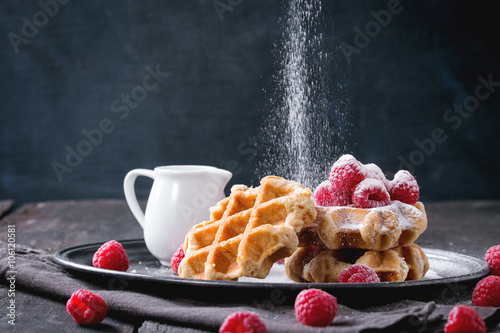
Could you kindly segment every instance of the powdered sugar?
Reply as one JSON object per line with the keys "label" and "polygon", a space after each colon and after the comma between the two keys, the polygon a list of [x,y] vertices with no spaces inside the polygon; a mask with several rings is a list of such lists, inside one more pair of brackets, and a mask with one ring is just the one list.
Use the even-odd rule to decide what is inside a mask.
{"label": "powdered sugar", "polygon": [[[297,181],[307,187],[314,188],[319,184],[331,162],[330,158],[346,150],[345,129],[344,111],[336,103],[345,104],[345,99],[335,91],[341,89],[342,83],[332,84],[329,80],[330,71],[324,69],[330,68],[331,58],[322,45],[323,41],[322,31],[326,28],[322,21],[321,7],[323,3],[319,0],[291,0],[286,2],[286,13],[284,18],[280,20],[283,29],[282,40],[277,49],[279,71],[274,77],[276,86],[270,100],[270,113],[261,132],[264,143],[268,144],[264,148],[261,160],[257,168],[257,174],[273,174]],[[333,114],[335,118],[335,124],[328,119]]]}
{"label": "powdered sugar", "polygon": [[424,277],[423,280],[428,280],[444,278],[465,275],[470,273],[470,267],[458,265],[455,261],[451,260],[440,260],[433,264],[431,268]]}

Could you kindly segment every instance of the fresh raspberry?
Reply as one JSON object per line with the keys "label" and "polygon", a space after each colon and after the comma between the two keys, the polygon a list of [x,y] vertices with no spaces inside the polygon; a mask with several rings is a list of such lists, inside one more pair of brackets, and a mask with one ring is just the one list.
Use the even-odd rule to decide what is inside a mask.
{"label": "fresh raspberry", "polygon": [[385,186],[388,182],[385,175],[378,165],[371,163],[370,164],[366,164],[364,165],[366,172],[366,174],[367,178],[371,178],[379,180],[380,180]]}
{"label": "fresh raspberry", "polygon": [[349,204],[350,198],[337,191],[334,191],[332,186],[330,182],[326,180],[319,185],[315,190],[314,197],[316,205],[321,206],[344,206]]}
{"label": "fresh raspberry", "polygon": [[347,154],[342,156],[333,164],[329,178],[333,191],[339,196],[350,200],[352,189],[366,177],[366,173],[365,166],[351,155]]}
{"label": "fresh raspberry", "polygon": [[414,204],[418,201],[419,197],[419,187],[415,179],[411,173],[405,170],[399,170],[395,175],[393,180],[388,183],[388,188],[391,200],[397,200],[409,204]]}
{"label": "fresh raspberry", "polygon": [[496,307],[500,307],[500,276],[491,275],[484,278],[476,284],[472,297],[472,302],[475,306]]}
{"label": "fresh raspberry", "polygon": [[364,180],[357,185],[354,189],[352,196],[352,201],[357,207],[362,208],[369,208],[380,207],[385,206],[390,204],[390,197],[383,183],[379,180],[369,178]]}
{"label": "fresh raspberry", "polygon": [[111,240],[102,245],[94,255],[93,258],[93,266],[100,268],[121,271],[127,271],[129,267],[129,262],[128,257],[126,253],[121,244],[114,240]]}
{"label": "fresh raspberry", "polygon": [[380,279],[376,273],[373,269],[363,264],[354,264],[343,270],[342,271],[339,276],[339,282],[344,283],[376,283],[380,282]]}
{"label": "fresh raspberry", "polygon": [[500,276],[500,245],[498,245],[492,247],[488,249],[485,256],[485,260],[488,265],[490,268],[490,273],[496,275]]}
{"label": "fresh raspberry", "polygon": [[328,293],[318,289],[311,288],[303,290],[298,294],[294,304],[296,319],[302,324],[307,326],[324,327],[330,325],[338,311],[337,299]]}
{"label": "fresh raspberry", "polygon": [[181,245],[176,251],[172,257],[171,260],[171,266],[172,270],[176,273],[178,273],[178,268],[182,260],[185,256],[184,250],[183,249],[183,245]]}
{"label": "fresh raspberry", "polygon": [[448,320],[445,326],[445,333],[486,333],[487,329],[486,325],[484,321],[474,308],[468,306],[462,305],[458,305],[453,308],[449,313]]}
{"label": "fresh raspberry", "polygon": [[219,333],[268,333],[267,328],[258,315],[252,312],[243,311],[239,311],[232,314],[227,317],[224,321],[219,330]]}
{"label": "fresh raspberry", "polygon": [[79,290],[74,292],[69,300],[67,301],[66,308],[68,312],[79,325],[94,325],[99,323],[106,317],[108,309],[106,304],[102,297],[87,290]]}

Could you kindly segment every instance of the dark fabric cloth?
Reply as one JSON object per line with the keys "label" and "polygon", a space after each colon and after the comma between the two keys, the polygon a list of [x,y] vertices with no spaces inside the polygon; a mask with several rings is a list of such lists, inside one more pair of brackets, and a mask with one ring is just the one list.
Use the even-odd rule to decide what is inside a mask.
{"label": "dark fabric cloth", "polygon": [[[66,302],[73,292],[80,289],[86,289],[99,294],[105,299],[109,309],[109,316],[131,322],[142,323],[139,332],[181,332],[189,333],[216,332],[225,318],[236,311],[251,311],[257,313],[264,322],[270,332],[302,332],[396,332],[438,332],[444,325],[447,315],[453,306],[449,305],[437,305],[432,302],[403,301],[385,306],[362,310],[357,310],[339,304],[339,312],[332,324],[324,328],[316,328],[303,326],[296,320],[293,305],[277,306],[267,308],[246,304],[235,303],[217,304],[186,297],[181,299],[153,295],[137,291],[112,289],[88,282],[73,274],[53,261],[53,254],[17,245],[15,259],[15,279],[16,287],[59,302]],[[500,308],[477,308],[491,327],[497,326],[500,319]],[[8,286],[12,275],[7,256],[1,256],[0,261],[0,283]],[[0,248],[7,249],[7,244],[0,241]]]}

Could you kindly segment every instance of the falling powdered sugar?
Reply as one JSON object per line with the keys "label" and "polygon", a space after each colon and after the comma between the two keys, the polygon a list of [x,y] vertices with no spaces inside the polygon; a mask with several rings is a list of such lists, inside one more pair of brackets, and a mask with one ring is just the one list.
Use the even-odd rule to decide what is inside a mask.
{"label": "falling powdered sugar", "polygon": [[[324,177],[333,156],[346,149],[341,144],[343,138],[342,131],[344,120],[343,113],[332,104],[333,88],[328,75],[331,62],[328,55],[324,50],[322,30],[325,26],[321,19],[321,0],[292,0],[287,3],[286,17],[280,21],[284,31],[278,53],[280,70],[274,78],[277,85],[276,90],[270,101],[271,111],[262,131],[267,137],[266,142],[270,143],[258,168],[259,177],[269,174],[275,174],[298,182],[312,188],[316,187]],[[334,130],[329,118],[332,113],[337,117]]]}

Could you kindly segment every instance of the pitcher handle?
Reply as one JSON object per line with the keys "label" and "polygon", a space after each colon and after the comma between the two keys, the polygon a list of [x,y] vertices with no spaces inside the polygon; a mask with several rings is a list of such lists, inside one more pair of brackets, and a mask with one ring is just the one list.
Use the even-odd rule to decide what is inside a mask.
{"label": "pitcher handle", "polygon": [[140,206],[137,199],[135,191],[135,181],[138,176],[145,176],[150,178],[155,179],[155,174],[153,170],[145,169],[134,169],[127,173],[124,179],[124,190],[125,196],[128,206],[140,225],[144,230],[145,215]]}

